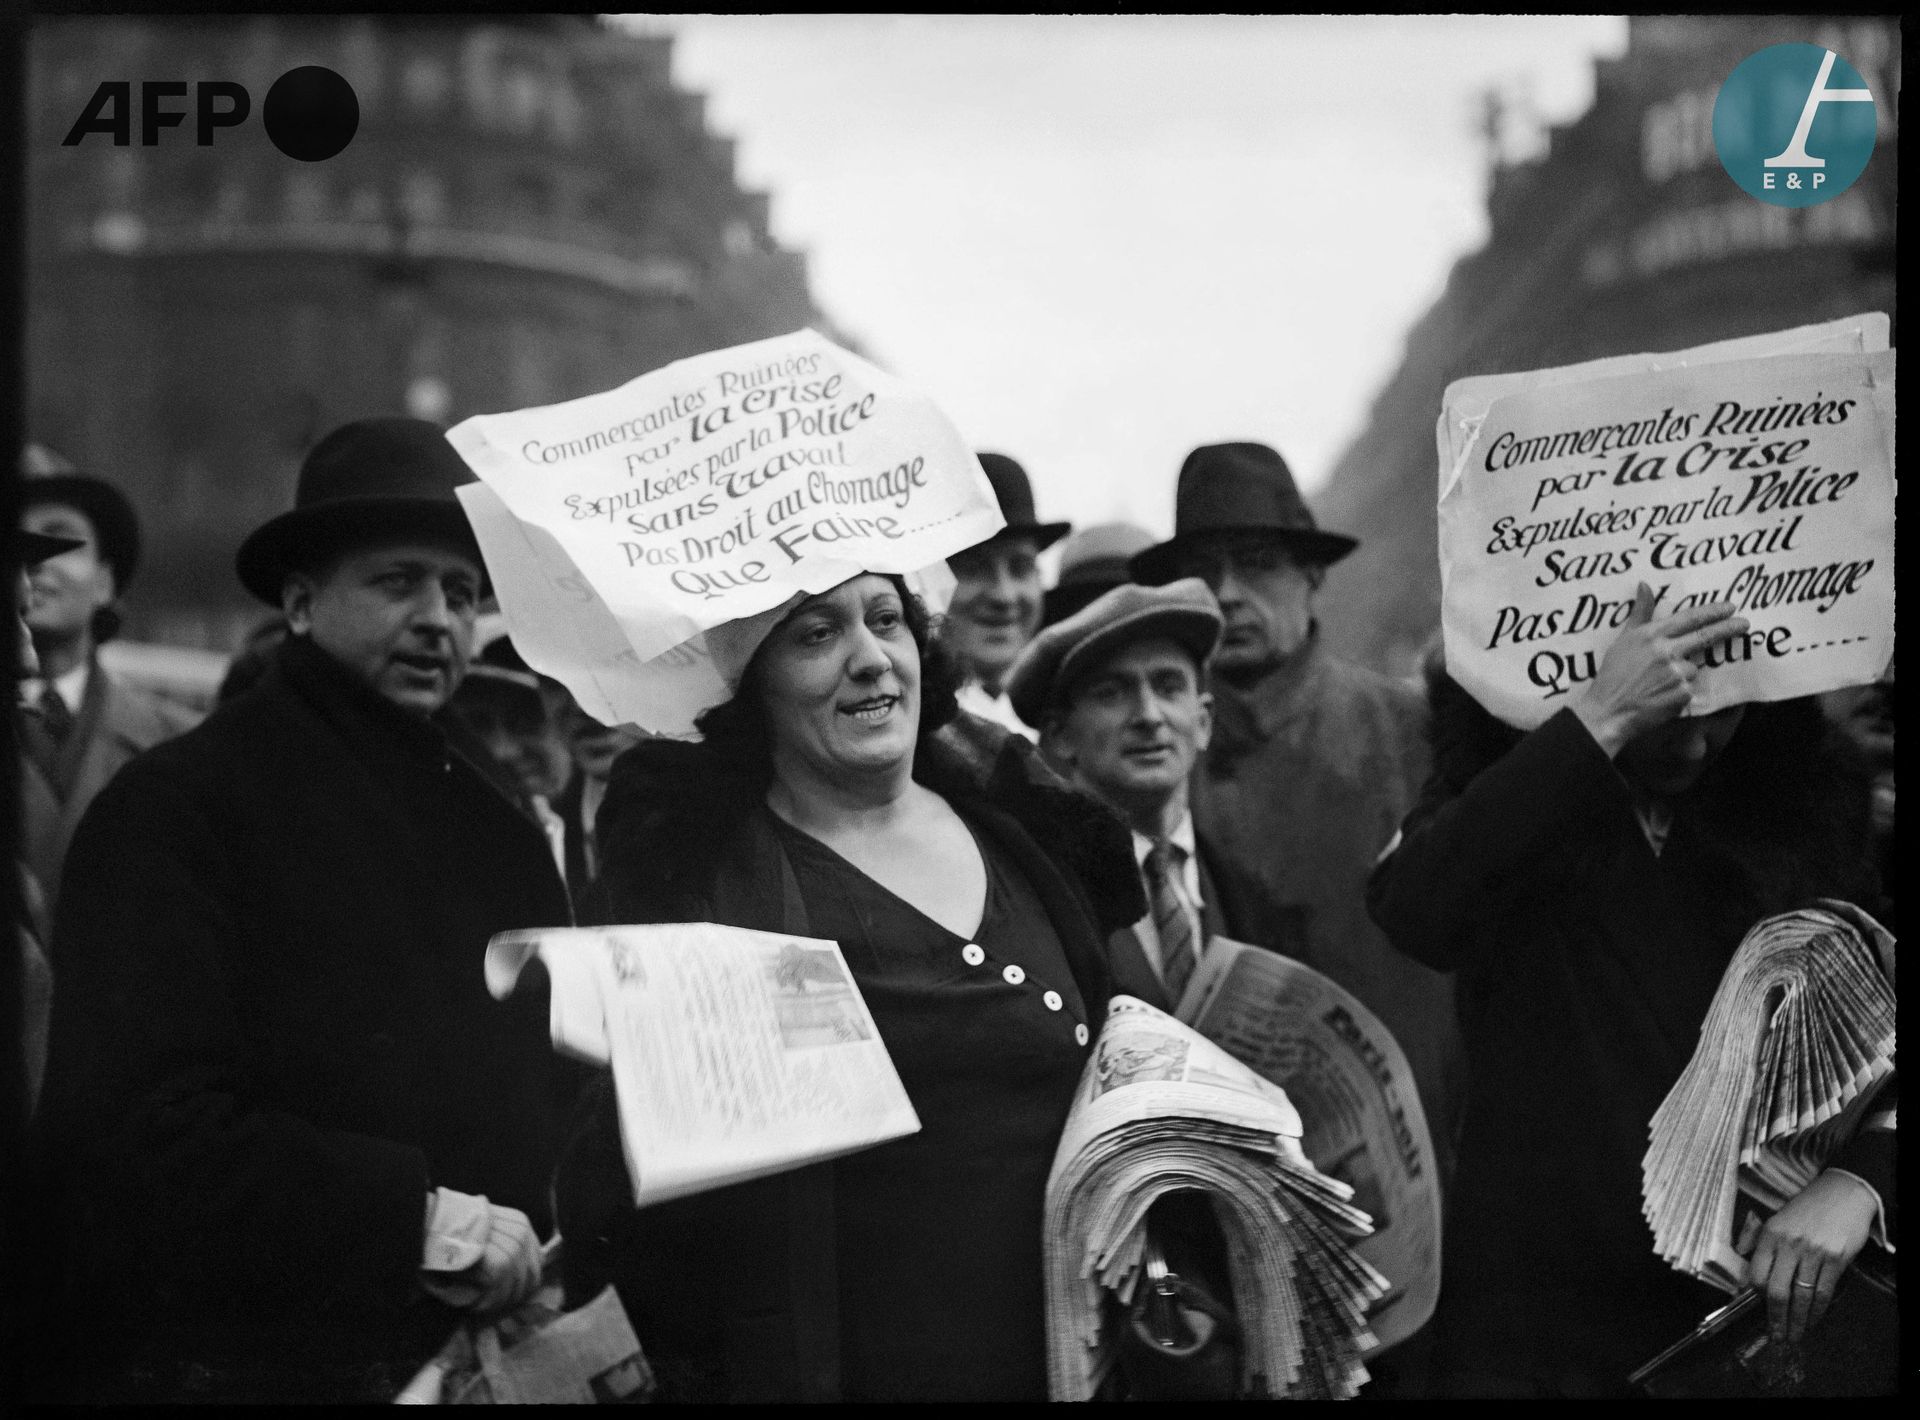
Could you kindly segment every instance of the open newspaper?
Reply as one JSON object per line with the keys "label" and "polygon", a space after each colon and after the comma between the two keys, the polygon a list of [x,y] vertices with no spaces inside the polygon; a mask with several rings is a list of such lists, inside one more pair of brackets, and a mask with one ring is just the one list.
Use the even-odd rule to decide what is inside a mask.
{"label": "open newspaper", "polygon": [[1055,1400],[1090,1399],[1113,1359],[1116,1338],[1109,1333],[1106,1298],[1130,1302],[1144,1272],[1147,1210],[1161,1196],[1189,1189],[1208,1195],[1225,1238],[1233,1299],[1244,1337],[1242,1388],[1248,1393],[1303,1398],[1346,1398],[1367,1378],[1360,1354],[1374,1345],[1365,1312],[1387,1289],[1386,1280],[1350,1245],[1371,1230],[1348,1186],[1317,1171],[1301,1148],[1302,1124],[1286,1093],[1177,1020],[1130,996],[1117,996],[1077,1090],[1048,1182],[1045,1233],[1050,1392]]}
{"label": "open newspaper", "polygon": [[557,1049],[612,1069],[624,1149],[637,1205],[647,1205],[829,1159],[918,1131],[920,1124],[836,943],[707,923],[508,931],[492,938],[485,958],[489,990],[504,999],[529,961],[539,958],[551,979],[551,1033]]}
{"label": "open newspaper", "polygon": [[1405,1055],[1387,1028],[1348,991],[1312,967],[1257,947],[1215,936],[1210,941],[1177,1009],[1179,1018],[1284,1091],[1303,1121],[1302,1148],[1317,1169],[1354,1189],[1353,1203],[1371,1217],[1374,1229],[1354,1249],[1388,1279],[1392,1287],[1369,1314],[1369,1325],[1383,1350],[1404,1340],[1425,1325],[1436,1305],[1440,1283],[1441,1205],[1436,1157],[1424,1112]]}
{"label": "open newspaper", "polygon": [[1651,1145],[1643,1161],[1643,1205],[1660,1255],[1675,1267],[1732,1293],[1744,1283],[1748,1237],[1763,1213],[1772,1213],[1803,1189],[1858,1128],[1895,1069],[1896,1023],[1893,937],[1870,916],[1850,904],[1835,902],[1762,920],[1738,947],[1710,1008],[1691,1061],[1651,1120]]}

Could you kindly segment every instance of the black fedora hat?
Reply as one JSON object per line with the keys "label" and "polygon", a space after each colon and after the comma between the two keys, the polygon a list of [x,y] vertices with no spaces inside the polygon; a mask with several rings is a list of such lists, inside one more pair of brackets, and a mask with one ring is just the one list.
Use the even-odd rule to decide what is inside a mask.
{"label": "black fedora hat", "polygon": [[1147,584],[1162,584],[1180,576],[1181,557],[1196,541],[1223,533],[1252,532],[1269,534],[1306,563],[1324,566],[1339,560],[1358,546],[1357,538],[1320,530],[1281,454],[1264,445],[1246,441],[1197,447],[1182,464],[1176,489],[1175,537],[1135,556],[1130,564],[1135,577]]}
{"label": "black fedora hat", "polygon": [[286,573],[304,567],[351,541],[391,534],[420,534],[449,541],[469,552],[485,578],[485,566],[472,528],[454,490],[475,477],[436,424],[414,418],[384,417],[358,420],[334,429],[309,452],[299,473],[293,509],[262,524],[243,542],[236,556],[236,570],[242,584],[259,599],[278,606]]}
{"label": "black fedora hat", "polygon": [[138,567],[141,549],[139,518],[127,496],[110,482],[82,473],[64,458],[41,446],[29,444],[21,457],[21,510],[54,502],[72,507],[84,514],[93,527],[100,558],[114,571],[116,595],[124,595]]}
{"label": "black fedora hat", "polygon": [[1011,457],[999,453],[983,452],[976,455],[992,487],[1007,525],[986,541],[1021,533],[1033,538],[1038,548],[1043,549],[1067,534],[1072,526],[1070,522],[1039,523],[1036,519],[1034,502],[1029,478],[1023,467]]}

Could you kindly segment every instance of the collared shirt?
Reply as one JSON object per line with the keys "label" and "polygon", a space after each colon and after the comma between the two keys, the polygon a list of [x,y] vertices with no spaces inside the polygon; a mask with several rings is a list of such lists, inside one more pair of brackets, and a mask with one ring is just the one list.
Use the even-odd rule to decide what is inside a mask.
{"label": "collared shirt", "polygon": [[[52,683],[70,711],[77,716],[81,708],[91,675],[91,658],[83,658],[71,671],[53,679]],[[41,678],[34,678],[23,685],[22,703],[37,706],[48,682]]]}
{"label": "collared shirt", "polygon": [[1004,688],[997,696],[989,695],[977,680],[969,680],[958,691],[956,699],[961,709],[999,724],[1014,733],[1019,734],[1036,743],[1038,739],[1037,733],[1023,722],[1014,710]]}
{"label": "collared shirt", "polygon": [[[1196,841],[1192,817],[1188,812],[1168,836],[1170,841],[1184,850],[1181,885],[1196,914],[1201,911],[1203,899],[1201,893]],[[1151,908],[1133,927],[1140,941],[1143,952],[1156,975],[1164,979],[1161,943]],[[1155,845],[1155,840],[1133,830],[1132,835],[1135,858],[1144,875],[1146,858]],[[1202,945],[1196,937],[1196,949]]]}

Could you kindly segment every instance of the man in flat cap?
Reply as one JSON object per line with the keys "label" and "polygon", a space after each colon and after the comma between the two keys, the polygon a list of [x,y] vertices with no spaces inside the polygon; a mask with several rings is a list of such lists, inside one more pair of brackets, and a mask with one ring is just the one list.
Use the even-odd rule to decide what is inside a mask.
{"label": "man in flat cap", "polygon": [[1417,1081],[1444,1177],[1450,1169],[1465,1067],[1454,1014],[1451,979],[1398,953],[1369,918],[1364,899],[1369,871],[1419,794],[1429,763],[1421,692],[1338,659],[1320,642],[1312,602],[1326,568],[1357,546],[1355,538],[1319,529],[1282,456],[1262,444],[1238,442],[1199,447],[1184,461],[1177,488],[1175,537],[1134,557],[1132,571],[1144,584],[1200,576],[1217,596],[1226,625],[1211,671],[1215,732],[1192,786],[1195,826],[1221,859],[1263,886],[1274,915],[1248,937],[1314,967],[1354,993],[1396,1035]]}
{"label": "man in flat cap", "polygon": [[1189,806],[1189,778],[1212,733],[1212,698],[1205,690],[1206,666],[1219,640],[1223,620],[1215,600],[1202,580],[1185,579],[1163,587],[1124,585],[1111,589],[1073,615],[1039,632],[1009,673],[1010,695],[1023,720],[1039,727],[1041,751],[1071,784],[1112,807],[1130,827],[1150,910],[1140,922],[1113,937],[1109,953],[1115,992],[1133,995],[1163,1010],[1174,1010],[1212,935],[1241,939],[1260,916],[1246,885],[1215,868],[1211,846],[1197,835]]}
{"label": "man in flat cap", "polygon": [[386,417],[347,424],[320,441],[302,465],[293,509],[253,531],[236,558],[241,583],[284,613],[290,632],[264,677],[193,730],[135,760],[100,794],[75,834],[56,928],[52,1038],[43,1110],[66,1209],[66,1294],[76,1338],[105,1343],[110,1354],[65,1362],[87,1399],[388,1400],[470,1311],[507,1307],[536,1285],[557,1144],[558,1078],[541,994],[495,1003],[483,982],[483,951],[495,931],[569,923],[568,896],[539,826],[477,766],[484,754],[440,713],[466,671],[485,567],[454,489],[472,475],[435,425]]}
{"label": "man in flat cap", "polygon": [[1033,730],[1019,719],[1005,693],[1005,679],[1014,661],[1040,624],[1042,593],[1038,554],[1071,530],[1068,522],[1037,522],[1030,481],[1023,467],[1009,456],[988,452],[978,454],[1005,519],[1005,526],[987,540],[947,559],[957,583],[941,628],[941,641],[957,661],[964,678],[959,698],[960,709],[1032,739]]}
{"label": "man in flat cap", "polygon": [[99,663],[99,646],[113,636],[121,623],[117,605],[131,584],[140,554],[139,524],[133,505],[113,483],[85,474],[43,446],[29,445],[22,459],[20,530],[73,543],[69,550],[40,560],[27,571],[30,591],[24,614],[41,668],[21,688],[21,702],[32,711],[15,719],[21,750],[21,833],[25,857],[52,908],[56,909],[66,848],[87,806],[123,765],[142,751],[189,728],[198,718],[185,708],[115,677]]}

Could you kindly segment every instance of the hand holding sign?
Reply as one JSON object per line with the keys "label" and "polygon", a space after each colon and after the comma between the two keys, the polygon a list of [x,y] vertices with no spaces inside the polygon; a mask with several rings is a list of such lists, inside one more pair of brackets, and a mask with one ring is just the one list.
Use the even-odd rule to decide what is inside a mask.
{"label": "hand holding sign", "polygon": [[[1441,461],[1438,518],[1446,665],[1452,677],[1502,720],[1529,729],[1576,702],[1616,740],[1655,711],[1701,717],[1735,705],[1809,695],[1874,680],[1890,662],[1893,646],[1894,368],[1883,314],[1717,345],[1511,375],[1473,377],[1449,385],[1436,438]],[[1702,621],[1652,621],[1643,602],[1650,590],[1653,609],[1716,611]],[[1740,633],[1713,624],[1736,612]],[[1655,664],[1685,657],[1692,669]],[[1672,643],[1700,631],[1685,651]]]}
{"label": "hand holding sign", "polygon": [[1733,604],[1722,600],[1655,618],[1656,595],[1647,583],[1640,582],[1625,626],[1605,651],[1593,680],[1570,705],[1610,758],[1638,736],[1680,715],[1690,707],[1699,667],[1692,658],[1748,632],[1748,621],[1734,614]]}

